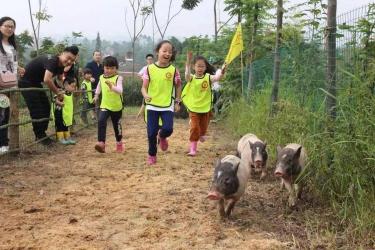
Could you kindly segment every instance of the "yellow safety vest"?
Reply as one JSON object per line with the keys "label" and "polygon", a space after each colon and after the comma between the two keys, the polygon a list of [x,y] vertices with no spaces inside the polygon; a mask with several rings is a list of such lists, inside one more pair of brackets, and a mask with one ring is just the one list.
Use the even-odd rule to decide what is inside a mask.
{"label": "yellow safety vest", "polygon": [[116,86],[118,75],[115,75],[110,77],[106,77],[102,74],[100,77],[99,83],[101,87],[102,94],[102,98],[100,106],[101,109],[107,109],[107,110],[115,112],[120,111],[123,109],[123,104],[122,95],[110,90],[110,89],[105,82],[105,81],[109,81],[113,84],[112,85]]}
{"label": "yellow safety vest", "polygon": [[197,113],[207,113],[211,110],[212,106],[212,94],[210,78],[210,74],[206,73],[204,76],[199,78],[193,75],[191,80],[185,86],[182,92],[182,100],[185,105],[189,111]]}
{"label": "yellow safety vest", "polygon": [[92,84],[91,81],[87,81],[85,80],[84,79],[83,84],[85,84],[85,88],[87,92],[88,101],[91,105],[93,102],[92,88]]}
{"label": "yellow safety vest", "polygon": [[68,127],[72,125],[73,123],[73,106],[74,108],[73,101],[73,94],[68,94],[70,95],[65,94],[64,97],[64,105],[62,108],[62,114],[64,125]]}
{"label": "yellow safety vest", "polygon": [[162,67],[152,64],[147,67],[149,77],[148,94],[151,98],[151,102],[146,102],[146,104],[157,107],[164,108],[170,107],[172,103],[174,86],[174,80],[176,69],[172,64],[166,67]]}

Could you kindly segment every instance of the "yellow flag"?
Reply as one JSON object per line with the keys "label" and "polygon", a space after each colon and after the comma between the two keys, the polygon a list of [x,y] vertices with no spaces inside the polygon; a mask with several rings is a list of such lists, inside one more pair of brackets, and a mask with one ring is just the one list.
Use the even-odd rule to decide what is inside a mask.
{"label": "yellow flag", "polygon": [[241,25],[240,23],[237,27],[236,32],[232,40],[231,45],[229,51],[225,60],[226,65],[227,64],[231,63],[233,59],[240,55],[241,51],[243,50],[243,46],[242,31]]}

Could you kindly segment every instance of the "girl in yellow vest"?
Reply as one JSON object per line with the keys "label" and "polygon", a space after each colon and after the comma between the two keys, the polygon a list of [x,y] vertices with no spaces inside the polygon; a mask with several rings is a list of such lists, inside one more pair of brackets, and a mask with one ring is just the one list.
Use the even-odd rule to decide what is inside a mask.
{"label": "girl in yellow vest", "polygon": [[72,145],[76,144],[76,141],[72,139],[70,135],[69,128],[73,123],[73,92],[76,87],[76,83],[74,79],[68,77],[63,80],[63,85],[65,92],[63,101],[60,101],[55,95],[55,102],[53,103],[56,133],[57,140],[64,145]]}
{"label": "girl in yellow vest", "polygon": [[195,74],[191,75],[191,68],[192,52],[188,52],[187,57],[185,74],[185,78],[187,82],[182,92],[182,100],[189,112],[190,122],[190,150],[188,154],[190,156],[196,156],[198,141],[204,142],[210,118],[212,106],[212,88],[211,83],[220,80],[223,76],[225,69],[225,65],[222,70],[217,70],[215,75],[215,68],[211,65],[208,62],[203,56],[196,56],[193,62]]}
{"label": "girl in yellow vest", "polygon": [[101,153],[105,153],[106,130],[108,117],[111,117],[112,122],[115,134],[116,142],[116,152],[123,152],[122,131],[121,121],[123,106],[123,99],[122,95],[123,91],[123,80],[122,76],[119,76],[117,72],[118,68],[118,62],[116,58],[112,56],[106,56],[103,61],[104,70],[104,74],[100,76],[98,85],[95,93],[94,102],[98,101],[100,92],[102,95],[98,119],[98,142],[95,146],[96,150]]}
{"label": "girl in yellow vest", "polygon": [[[166,40],[163,40],[157,44],[155,50],[157,57],[157,61],[153,64],[149,65],[143,76],[142,94],[145,100],[147,116],[147,129],[149,149],[148,150],[148,158],[147,162],[150,166],[156,163],[157,145],[158,141],[162,151],[166,151],[168,148],[168,142],[167,138],[173,133],[173,121],[174,111],[178,112],[180,108],[181,86],[181,79],[179,71],[170,63],[174,61],[176,52],[171,42]],[[163,121],[160,129],[159,127],[159,119]]]}

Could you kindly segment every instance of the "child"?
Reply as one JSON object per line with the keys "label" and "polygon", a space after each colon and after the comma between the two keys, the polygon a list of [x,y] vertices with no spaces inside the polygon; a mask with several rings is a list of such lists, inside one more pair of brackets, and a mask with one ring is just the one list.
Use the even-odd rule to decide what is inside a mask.
{"label": "child", "polygon": [[[70,135],[69,128],[73,122],[73,92],[76,87],[76,83],[74,79],[68,77],[63,80],[63,87],[65,91],[64,97],[63,101],[59,100],[56,95],[54,98],[55,102],[54,103],[54,115],[55,121],[56,135],[58,142],[64,145],[72,145],[76,144],[76,141],[72,139]],[[57,80],[55,84],[59,82]]]}
{"label": "child", "polygon": [[182,99],[189,112],[190,122],[190,150],[188,154],[190,156],[195,156],[196,154],[198,141],[205,142],[205,135],[208,127],[212,106],[212,88],[211,83],[219,81],[222,77],[225,70],[225,66],[214,75],[216,69],[202,56],[196,56],[193,62],[195,74],[193,75],[190,74],[190,68],[192,56],[192,52],[188,52],[187,56],[185,76],[187,83],[182,93]]}
{"label": "child", "polygon": [[[176,52],[170,41],[164,40],[157,44],[155,51],[157,56],[157,60],[156,63],[149,65],[143,76],[142,94],[145,100],[147,116],[147,130],[149,147],[148,152],[148,158],[147,162],[150,166],[156,163],[157,145],[158,141],[162,151],[166,151],[168,148],[168,143],[167,139],[173,132],[173,115],[174,109],[177,113],[180,109],[181,85],[181,80],[179,71],[170,63],[174,61]],[[162,125],[159,130],[159,117],[162,121]],[[176,96],[174,101],[175,94]]]}
{"label": "child", "polygon": [[92,77],[92,73],[91,69],[87,68],[86,67],[83,71],[83,77],[84,79],[81,84],[81,90],[83,90],[82,97],[82,106],[81,117],[84,123],[88,124],[87,116],[87,112],[90,112],[92,120],[96,120],[95,113],[95,104],[93,100],[93,95],[92,84],[91,80],[93,79]]}
{"label": "child", "polygon": [[104,74],[100,76],[98,85],[95,93],[94,102],[98,101],[100,92],[102,95],[100,106],[98,121],[98,142],[95,146],[96,150],[101,153],[105,153],[105,146],[106,134],[107,120],[110,116],[111,118],[115,134],[116,142],[116,152],[122,152],[124,151],[122,139],[122,132],[121,121],[123,106],[122,91],[123,93],[123,86],[122,84],[123,80],[122,76],[119,76],[117,72],[118,68],[118,62],[116,58],[112,56],[106,56],[103,61],[104,70]]}

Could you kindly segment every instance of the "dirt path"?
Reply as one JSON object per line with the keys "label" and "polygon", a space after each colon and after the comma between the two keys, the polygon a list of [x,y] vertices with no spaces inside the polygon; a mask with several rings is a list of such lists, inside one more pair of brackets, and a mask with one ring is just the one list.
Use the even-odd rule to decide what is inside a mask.
{"label": "dirt path", "polygon": [[211,125],[209,140],[199,147],[199,155],[193,159],[186,156],[188,132],[188,122],[184,120],[176,120],[175,131],[170,140],[170,148],[168,152],[159,153],[157,165],[152,167],[146,166],[146,131],[143,123],[128,116],[123,123],[126,152],[122,154],[114,153],[114,138],[111,127],[109,127],[108,145],[108,154],[98,154],[92,149],[95,142],[95,130],[87,131],[80,135],[78,145],[66,147],[55,147],[48,153],[42,153],[0,167],[0,249],[288,249],[294,246],[293,240],[302,241],[306,238],[303,224],[299,223],[298,214],[286,215],[284,209],[285,196],[280,196],[278,182],[270,176],[264,183],[252,179],[245,196],[235,208],[232,220],[223,222],[219,219],[216,208],[212,202],[205,199],[211,178],[214,159],[234,152],[235,146],[234,141],[228,141],[217,126]]}

